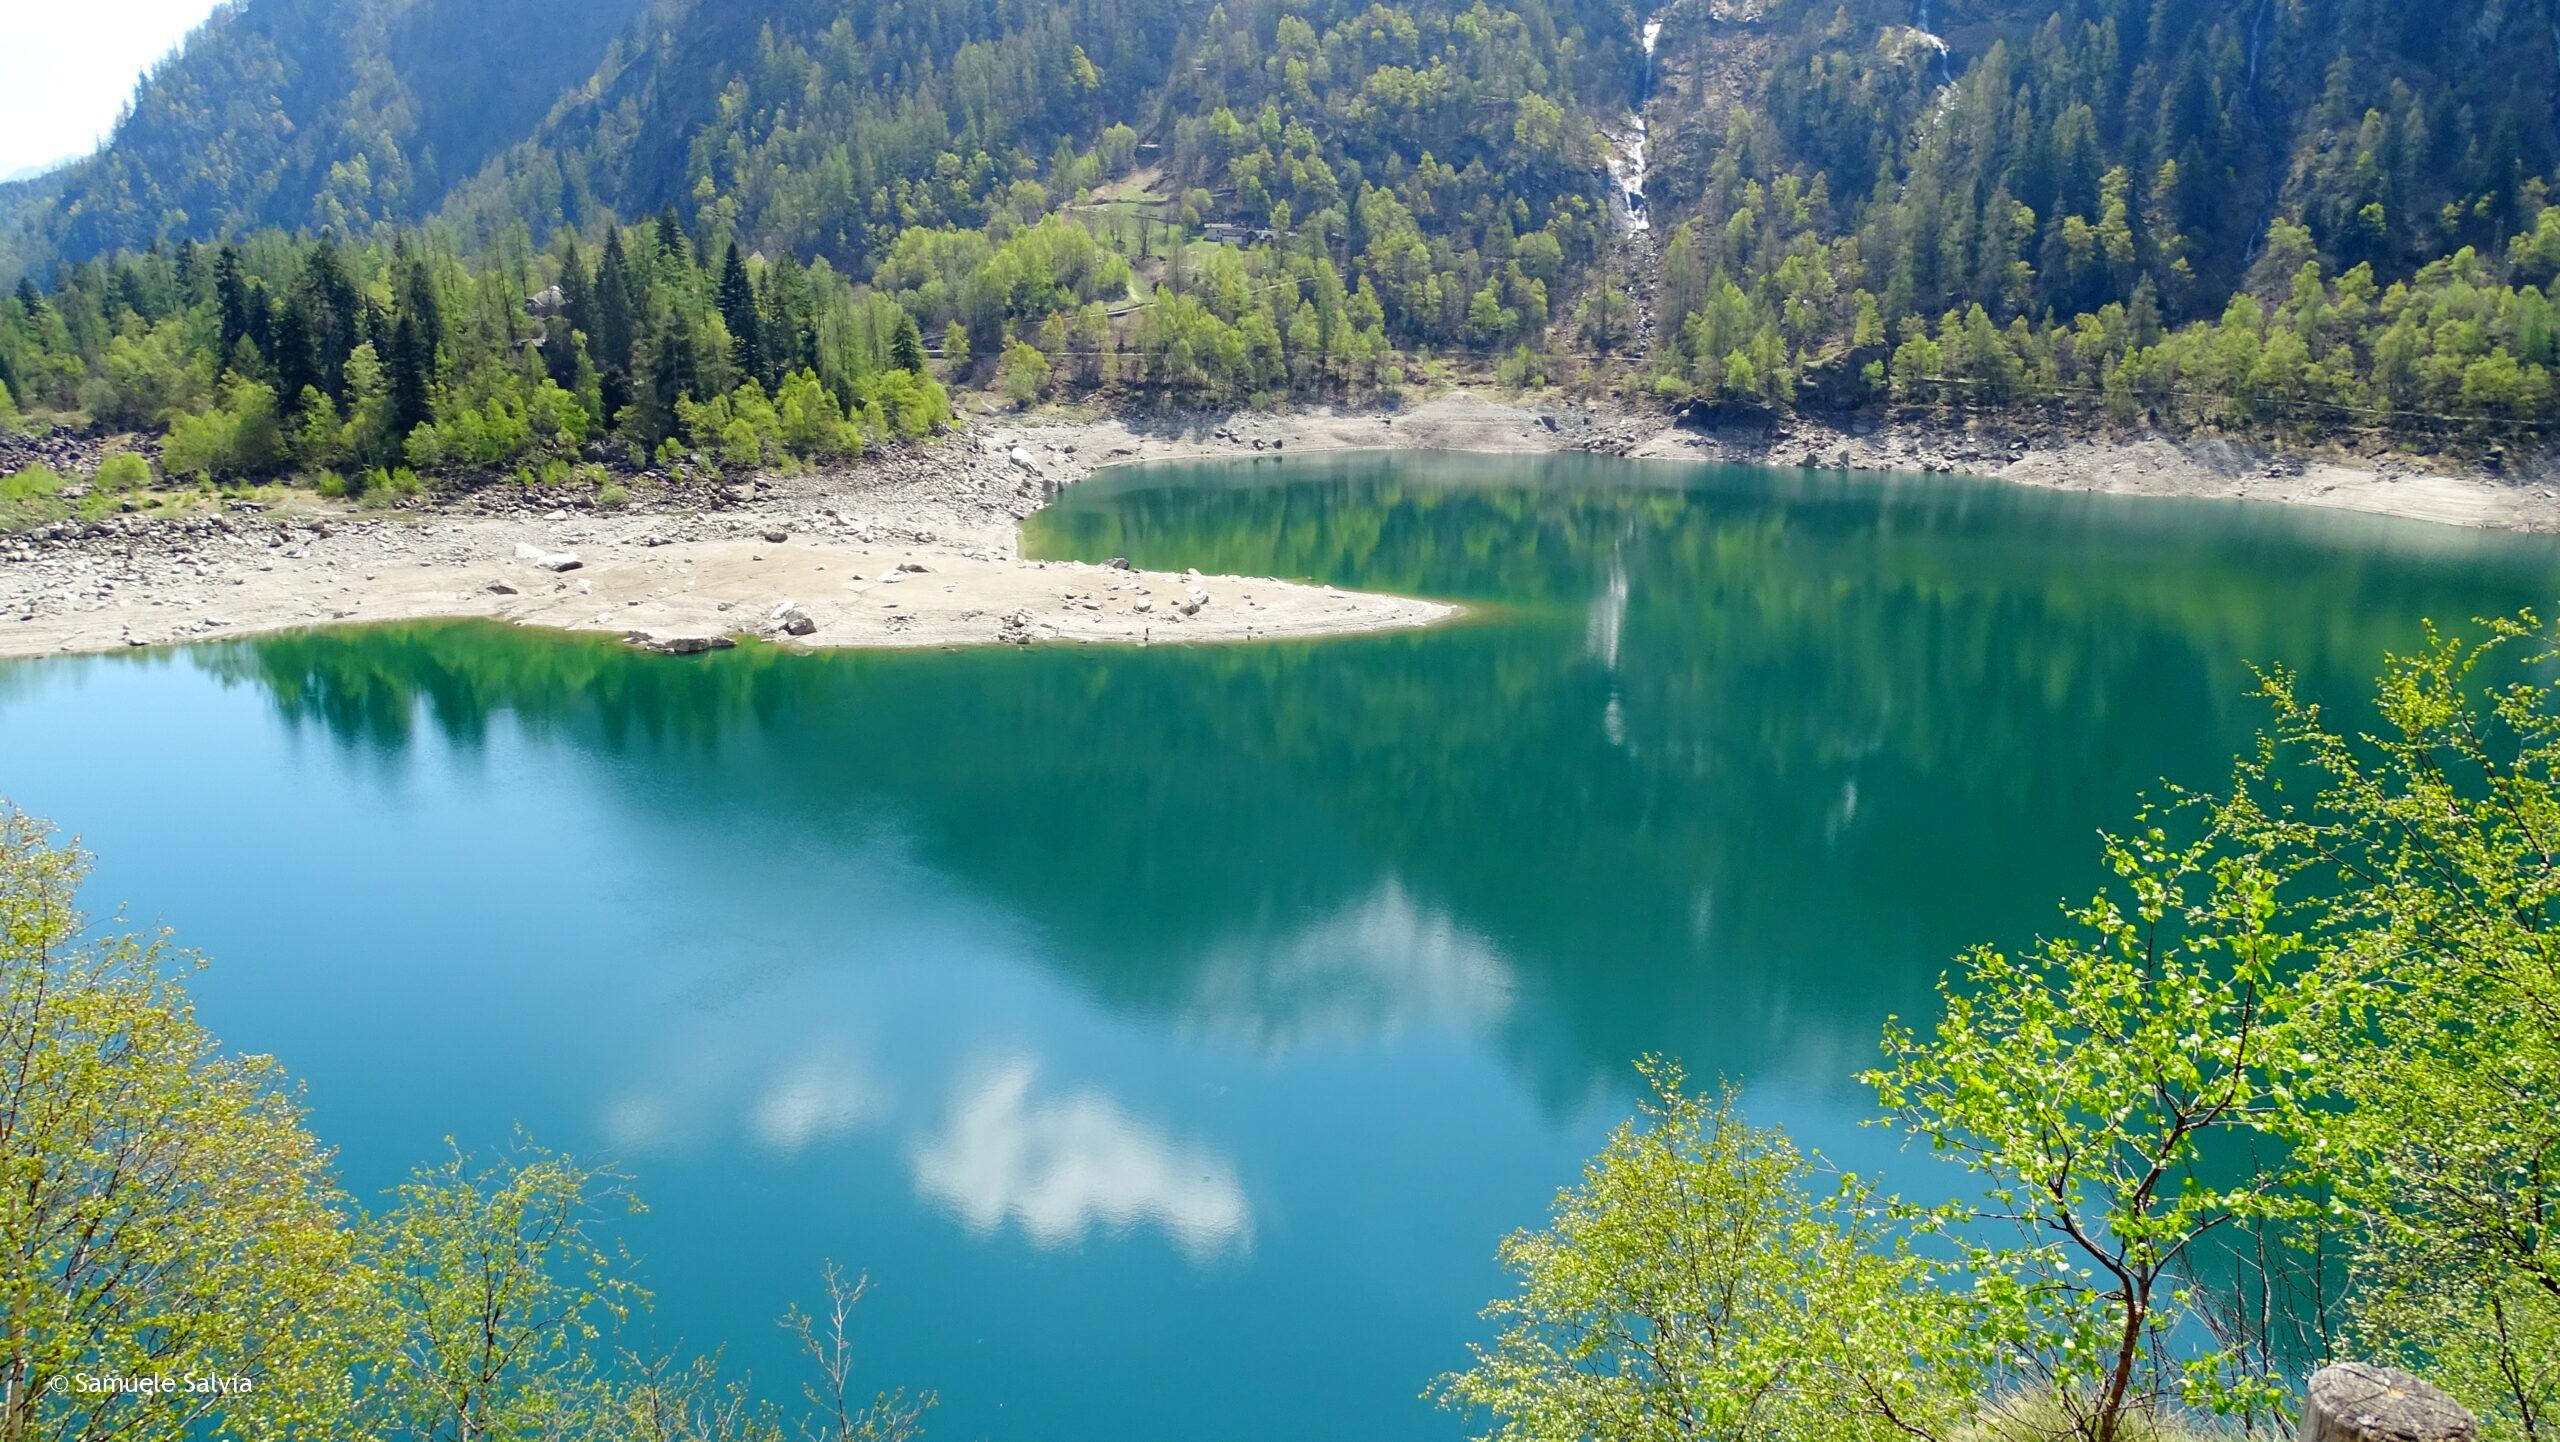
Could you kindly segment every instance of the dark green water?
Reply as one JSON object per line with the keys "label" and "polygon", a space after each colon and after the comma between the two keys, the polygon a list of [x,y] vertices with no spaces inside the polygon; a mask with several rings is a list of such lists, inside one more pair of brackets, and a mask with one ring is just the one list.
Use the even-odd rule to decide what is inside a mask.
{"label": "dark green water", "polygon": [[2418,626],[2552,601],[2560,544],[2275,508],[2064,497],[1986,483],[1408,455],[1138,470],[1075,490],[1032,528],[1047,553],[1327,580],[1480,602],[1466,624],[1425,633],[1299,644],[792,657],[752,650],[681,661],[485,625],[409,626],[0,668],[0,793],[79,832],[103,858],[95,891],[212,953],[202,1009],[233,1046],[275,1053],[299,1076],[352,1186],[371,1195],[452,1136],[491,1148],[520,1122],[544,1142],[622,1161],[653,1210],[633,1223],[665,1343],[720,1344],[777,1396],[797,1389],[776,1319],[830,1257],[870,1272],[865,1382],[940,1389],[936,1436],[1034,1439],[1450,1439],[1462,1425],[1416,1399],[1474,1335],[1500,1233],[1534,1219],[1632,1100],[1630,1058],[1653,1049],[1746,1081],[1751,1107],[1850,1164],[1926,1188],[1938,1180],[1870,1128],[1856,1083],[1885,1015],[1926,1011],[1933,976],[1964,943],[2025,937],[2096,880],[2093,836],[2159,776],[2210,784],[2254,727],[2247,663],[2283,659],[2344,702]]}

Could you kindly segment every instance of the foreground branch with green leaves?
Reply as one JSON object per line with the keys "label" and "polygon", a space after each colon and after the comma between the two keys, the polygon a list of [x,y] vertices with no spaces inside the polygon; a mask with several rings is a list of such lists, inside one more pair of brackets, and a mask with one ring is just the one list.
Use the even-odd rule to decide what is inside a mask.
{"label": "foreground branch with green leaves", "polygon": [[2401,1363],[2439,1381],[2479,1415],[2488,1438],[2548,1439],[2560,1418],[2560,944],[2552,933],[2560,887],[2560,639],[2530,615],[2388,659],[2371,733],[2338,729],[2281,668],[2261,677],[2271,726],[2219,794],[2176,793],[2104,847],[2114,884],[2024,951],[1976,948],[1941,983],[1945,1011],[1930,1030],[1890,1025],[1874,1084],[1886,1121],[1961,1166],[1979,1190],[1954,1204],[1883,1201],[1737,1118],[1737,1096],[1685,1094],[1676,1068],[1645,1064],[1656,1095],[1561,1200],[1552,1222],[1503,1246],[1520,1288],[1489,1311],[1502,1333],[1441,1395],[1496,1415],[1495,1437],[2057,1437],[2109,1442],[2189,1431],[2291,1436],[2287,1405],[2307,1371],[2340,1355]]}
{"label": "foreground branch with green leaves", "polygon": [[[619,1341],[649,1300],[610,1233],[610,1211],[628,1199],[621,1178],[523,1142],[492,1162],[460,1154],[416,1171],[379,1215],[367,1215],[339,1186],[293,1090],[271,1058],[229,1056],[195,1018],[180,979],[200,964],[159,937],[90,923],[76,903],[88,860],[29,817],[0,807],[0,1442],[70,1439],[412,1439],[416,1442],[581,1438],[610,1442],[901,1442],[918,1434],[932,1396],[854,1398],[848,1316],[863,1283],[827,1269],[825,1326],[788,1314],[820,1379],[797,1418],[759,1401],[711,1360],[640,1355]],[[109,1379],[216,1378],[223,1386],[155,1394]]]}

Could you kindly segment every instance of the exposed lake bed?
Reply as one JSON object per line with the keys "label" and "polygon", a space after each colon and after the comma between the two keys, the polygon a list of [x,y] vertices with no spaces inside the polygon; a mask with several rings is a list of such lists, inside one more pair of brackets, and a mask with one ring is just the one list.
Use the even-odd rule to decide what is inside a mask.
{"label": "exposed lake bed", "polygon": [[1038,505],[1051,482],[1009,459],[955,446],[945,453],[760,484],[697,487],[649,506],[598,508],[505,491],[474,506],[414,512],[250,508],[71,537],[22,552],[0,571],[0,655],[42,655],[220,639],[316,625],[470,617],[621,636],[646,649],[701,651],[750,635],[804,647],[905,647],[1050,641],[1135,643],[1257,639],[1423,626],[1453,613],[1448,605],[1249,577],[1027,561],[1016,553],[1015,518]]}
{"label": "exposed lake bed", "polygon": [[2061,495],[1987,481],[1515,456],[1293,453],[1287,462],[1105,468],[1024,523],[1022,565],[1313,577],[1317,588],[1448,598],[1481,618],[1467,625],[1237,647],[971,647],[958,654],[746,648],[675,666],[599,637],[470,622],[344,628],[0,666],[1,790],[98,851],[97,905],[129,899],[215,961],[195,991],[224,1042],[288,1066],[357,1194],[371,1198],[451,1136],[485,1151],[513,1132],[622,1165],[652,1212],[630,1224],[666,1342],[716,1343],[775,1395],[796,1378],[774,1319],[831,1257],[869,1273],[864,1381],[939,1389],[948,1436],[1083,1438],[1195,1435],[1441,1438],[1467,1430],[1417,1397],[1478,1335],[1499,1235],[1535,1219],[1634,1099],[1633,1057],[1656,1050],[1745,1084],[1752,1115],[1889,1184],[1923,1183],[1854,1082],[1886,1014],[1919,1015],[1958,946],[2033,935],[2094,873],[2093,836],[2160,776],[2209,786],[2257,722],[2247,665],[2281,659],[2346,706],[2420,621],[2501,613],[2560,591],[2560,542],[2305,508]]}
{"label": "exposed lake bed", "polygon": [[1017,524],[1063,488],[1122,464],[1372,450],[1508,455],[1589,453],[1679,464],[1760,464],[1820,470],[1959,473],[2078,493],[2240,499],[2334,508],[2494,530],[2560,531],[2560,481],[2456,465],[2278,453],[2225,441],[1904,422],[1837,428],[1819,422],[1683,424],[1595,405],[1512,405],[1458,392],[1402,411],[1305,409],[1227,415],[982,417],[964,436],[842,470],[740,483],[639,488],[622,508],[500,486],[437,508],[375,513],[302,500],[278,510],[236,505],[188,519],[56,525],[41,538],[0,543],[0,656],[28,656],[223,639],[311,625],[472,617],[618,635],[664,649],[695,650],[741,634],[810,647],[895,647],[993,643],[1230,641],[1351,633],[1431,624],[1453,613],[1434,600],[1346,592],[1280,578],[1197,574],[1187,565],[1145,576],[1056,567],[1019,556]]}

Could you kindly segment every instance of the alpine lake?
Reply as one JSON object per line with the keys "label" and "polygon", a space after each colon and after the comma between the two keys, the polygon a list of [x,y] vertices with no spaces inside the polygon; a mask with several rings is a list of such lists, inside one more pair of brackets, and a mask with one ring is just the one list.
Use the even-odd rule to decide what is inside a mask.
{"label": "alpine lake", "polygon": [[707,1352],[789,1399],[803,1376],[779,1319],[834,1259],[873,1282],[857,1315],[860,1387],[937,1390],[931,1436],[970,1439],[1454,1439],[1468,1424],[1422,1395],[1483,1334],[1501,1236],[1536,1221],[1641,1094],[1633,1061],[1654,1052],[1742,1085],[1748,1110],[1842,1166],[1939,1197],[1955,1180],[1875,1126],[1864,1069],[1887,1017],[1927,1018],[1940,972],[1970,942],[2024,943],[2103,881],[2097,837],[2165,781],[2212,787],[2260,725],[2251,666],[2283,662],[2344,716],[2360,715],[2386,650],[2560,595],[2560,541],[2277,506],[2064,495],[1982,480],[1409,453],[1124,468],[1070,490],[1025,528],[1032,554],[1322,581],[1462,601],[1468,614],[1439,629],[1303,642],[796,654],[760,646],[684,660],[483,622],[357,627],[190,648],[0,665],[0,795],[76,834],[100,859],[87,898],[209,955],[193,994],[226,1045],[282,1059],[353,1193],[370,1202],[448,1142],[487,1156],[518,1135],[621,1168],[648,1210],[619,1224],[657,1301],[637,1344]]}

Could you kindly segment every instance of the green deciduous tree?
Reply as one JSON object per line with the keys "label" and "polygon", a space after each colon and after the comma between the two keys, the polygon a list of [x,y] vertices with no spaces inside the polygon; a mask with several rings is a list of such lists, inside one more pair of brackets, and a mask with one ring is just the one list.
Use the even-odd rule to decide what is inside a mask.
{"label": "green deciduous tree", "polygon": [[1016,341],[1007,346],[998,363],[999,380],[1007,396],[1018,406],[1028,406],[1038,399],[1047,386],[1051,363],[1043,352],[1025,342]]}
{"label": "green deciduous tree", "polygon": [[219,407],[177,420],[164,442],[163,467],[174,476],[224,478],[259,474],[277,467],[285,457],[284,437],[276,412],[272,389],[252,380],[234,380]]}
{"label": "green deciduous tree", "polygon": [[706,1361],[679,1362],[621,1348],[625,1324],[647,1300],[612,1233],[612,1215],[633,1208],[618,1177],[522,1142],[493,1163],[456,1153],[395,1189],[388,1210],[369,1220],[336,1186],[295,1098],[272,1058],[226,1056],[194,1018],[181,981],[195,960],[115,923],[94,926],[76,908],[88,861],[38,823],[0,805],[0,1442],[227,1437],[252,1442],[546,1442],[579,1436],[626,1442],[900,1442],[915,1435],[932,1396],[856,1398],[848,1316],[864,1287],[829,1267],[825,1308],[786,1316],[816,1370],[795,1429]]}
{"label": "green deciduous tree", "polygon": [[366,1386],[367,1416],[384,1434],[427,1442],[501,1442],[576,1434],[605,1377],[605,1339],[647,1300],[605,1227],[611,1206],[628,1201],[619,1178],[519,1142],[516,1154],[487,1165],[460,1154],[420,1171],[395,1191],[395,1206],[374,1226],[370,1253],[384,1290],[380,1368]]}
{"label": "green deciduous tree", "polygon": [[2196,1319],[2182,1288],[2214,1234],[2299,1212],[2294,1173],[2281,1164],[2231,1164],[2285,1102],[2313,1090],[2316,1055],[2304,1050],[2306,940],[2284,887],[2286,870],[2219,825],[2173,840],[2171,819],[2146,815],[2105,849],[2120,888],[2069,911],[2070,928],[2017,955],[1977,947],[1942,986],[1943,1015],[1929,1036],[1892,1026],[1884,1042],[1889,1066],[1870,1075],[1886,1108],[1901,1123],[1984,1178],[1976,1221],[2015,1227],[2015,1243],[1977,1245],[1970,1262],[1976,1273],[2009,1272],[2027,1281],[2028,1331],[2013,1347],[2011,1366],[2089,1442],[2116,1442],[2171,1405],[2259,1411],[2274,1406],[2276,1385],[2241,1347],[2172,1346],[2172,1332]]}
{"label": "green deciduous tree", "polygon": [[1897,1238],[1880,1205],[1856,1179],[1825,1176],[1780,1134],[1745,1123],[1734,1091],[1690,1094],[1676,1065],[1650,1060],[1641,1067],[1654,1094],[1559,1199],[1547,1226],[1514,1234],[1500,1251],[1519,1288],[1487,1309],[1499,1336],[1476,1349],[1474,1366],[1439,1383],[1441,1401],[1494,1414],[1493,1438],[1526,1442],[1586,1438],[1649,1442],[1696,1438],[1781,1442],[1818,1437],[1857,1442],[1943,1434],[1966,1416],[1981,1359],[1976,1299],[1940,1286],[1940,1271]]}
{"label": "green deciduous tree", "polygon": [[148,485],[152,475],[150,463],[141,455],[131,451],[118,451],[102,459],[94,481],[100,489],[120,491],[132,490]]}
{"label": "green deciduous tree", "polygon": [[2245,808],[2259,845],[2284,848],[2306,875],[2333,894],[2349,928],[2320,966],[2325,1028],[2315,1041],[2331,1085],[2292,1122],[2300,1146],[2332,1160],[2340,1199],[2356,1223],[2351,1309],[2358,1346],[2427,1369],[2482,1413],[2498,1436],[2548,1437],[2560,1419],[2560,1105],[2560,793],[2560,698],[2547,683],[2560,643],[2532,615],[2496,623],[2474,640],[2432,633],[2418,652],[2392,660],[2378,692],[2381,726],[2366,734],[2339,732],[2287,670],[2269,672],[2264,690],[2276,712],[2273,747],[2252,768],[2256,797],[2272,797],[2286,776],[2307,773],[2319,787],[2309,806]]}
{"label": "green deciduous tree", "polygon": [[[196,963],[158,938],[109,925],[93,929],[76,907],[88,860],[23,815],[0,808],[0,1437],[16,1442],[55,1437],[317,1439],[351,1435],[352,1363],[361,1355],[370,1312],[370,1272],[326,1159],[271,1058],[226,1056],[195,1018],[177,979]],[[80,1378],[190,1376],[248,1379],[247,1388],[156,1396],[84,1383]]]}

